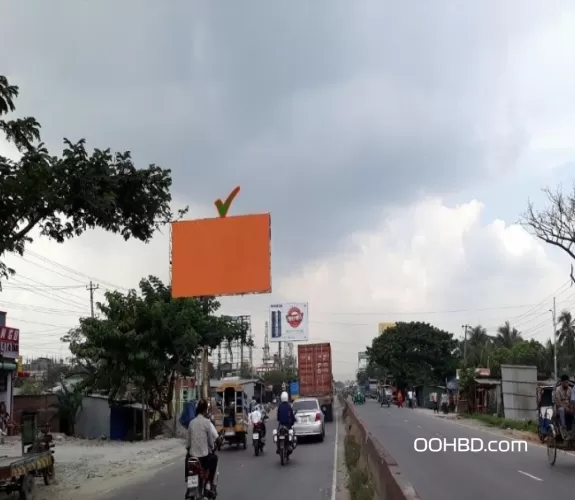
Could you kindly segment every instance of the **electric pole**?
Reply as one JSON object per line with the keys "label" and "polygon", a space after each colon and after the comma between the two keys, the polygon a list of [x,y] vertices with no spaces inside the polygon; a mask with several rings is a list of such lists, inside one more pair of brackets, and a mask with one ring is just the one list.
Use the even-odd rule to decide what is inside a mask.
{"label": "electric pole", "polygon": [[86,288],[89,292],[90,293],[90,297],[91,317],[93,318],[95,317],[94,308],[94,291],[99,289],[99,285],[97,284],[93,284],[92,280],[90,283]]}
{"label": "electric pole", "polygon": [[466,324],[461,326],[464,328],[464,364],[467,368],[467,336],[468,328],[470,328],[470,325]]}
{"label": "electric pole", "polygon": [[558,377],[557,349],[557,335],[556,312],[556,299],[554,296],[553,301],[553,309],[551,310],[553,323],[553,333],[554,355],[554,370],[555,384],[557,383]]}

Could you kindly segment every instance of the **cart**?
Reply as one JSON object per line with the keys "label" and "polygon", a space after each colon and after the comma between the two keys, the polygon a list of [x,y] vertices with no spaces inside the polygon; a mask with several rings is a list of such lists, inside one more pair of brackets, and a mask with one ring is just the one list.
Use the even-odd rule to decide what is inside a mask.
{"label": "cart", "polygon": [[50,450],[41,452],[33,453],[20,457],[0,457],[0,491],[6,494],[10,494],[15,492],[19,492],[19,500],[34,500],[36,488],[36,477],[43,477],[45,485],[52,484],[54,477],[54,458]]}
{"label": "cart", "polygon": [[19,493],[19,500],[34,500],[36,488],[36,477],[42,477],[46,486],[53,483],[55,476],[55,462],[53,452],[54,445],[52,436],[45,427],[39,435],[38,430],[36,412],[24,412],[22,416],[21,432],[22,450],[21,456],[0,456],[0,492],[9,495],[15,492]]}

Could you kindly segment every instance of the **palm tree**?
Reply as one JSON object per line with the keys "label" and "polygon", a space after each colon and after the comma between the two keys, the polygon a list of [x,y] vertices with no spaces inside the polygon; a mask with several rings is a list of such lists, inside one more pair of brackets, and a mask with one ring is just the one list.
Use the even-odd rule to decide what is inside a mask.
{"label": "palm tree", "polygon": [[496,343],[497,343],[499,347],[511,348],[515,344],[523,340],[520,334],[516,328],[510,326],[509,320],[504,323],[506,324],[500,326],[497,331]]}
{"label": "palm tree", "polygon": [[468,366],[487,366],[488,356],[489,349],[492,343],[492,338],[487,333],[486,329],[480,325],[477,325],[468,331],[467,338],[467,342]]}
{"label": "palm tree", "polygon": [[557,332],[558,336],[558,343],[564,348],[567,355],[571,356],[575,355],[575,320],[570,312],[564,309],[561,313],[558,319],[559,327]]}

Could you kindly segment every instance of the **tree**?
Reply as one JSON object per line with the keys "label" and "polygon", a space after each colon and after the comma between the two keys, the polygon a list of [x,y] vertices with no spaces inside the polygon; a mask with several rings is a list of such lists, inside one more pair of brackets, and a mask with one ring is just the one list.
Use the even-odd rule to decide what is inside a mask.
{"label": "tree", "polygon": [[140,281],[140,294],[133,290],[125,294],[116,291],[106,292],[106,303],[97,303],[97,308],[102,314],[102,318],[84,318],[80,320],[80,326],[69,333],[63,340],[70,342],[70,350],[89,375],[88,383],[93,389],[107,391],[112,400],[137,387],[138,399],[145,396],[151,407],[165,418],[171,418],[173,391],[177,373],[190,376],[200,349],[205,346],[213,350],[226,339],[233,338],[240,339],[248,344],[246,325],[226,316],[214,316],[220,305],[214,298],[190,299],[172,299],[171,289],[155,277],[151,276]]}
{"label": "tree", "polygon": [[499,347],[512,348],[514,344],[518,342],[523,340],[520,334],[516,328],[510,326],[509,321],[505,321],[504,325],[499,326],[497,332],[497,336],[495,340],[496,343]]}
{"label": "tree", "polygon": [[458,360],[453,354],[457,346],[457,342],[450,333],[441,330],[429,324],[421,322],[412,322],[410,323],[398,323],[393,327],[388,329],[373,340],[372,346],[367,349],[369,363],[388,368],[391,374],[400,386],[442,381],[446,376],[453,375],[457,367]]}
{"label": "tree", "polygon": [[[548,201],[548,205],[540,211],[536,211],[533,203],[529,200],[527,209],[521,218],[521,224],[538,238],[545,242],[555,246],[561,249],[565,252],[573,259],[575,259],[575,250],[573,246],[575,243],[575,183],[572,188],[572,192],[566,195],[562,192],[560,186],[555,192],[547,188],[543,189]],[[570,278],[575,281],[573,274],[573,265]]]}
{"label": "tree", "polygon": [[[474,367],[478,367],[487,366],[488,363],[489,353],[493,345],[494,339],[488,335],[486,329],[480,325],[477,325],[468,331],[467,342],[467,366]],[[463,351],[465,351],[465,347],[464,345]]]}
{"label": "tree", "polygon": [[575,321],[569,311],[563,310],[559,316],[558,321],[559,325],[558,334],[558,342],[565,350],[567,355],[571,357],[575,356]]}
{"label": "tree", "polygon": [[[176,218],[171,210],[171,171],[152,165],[140,170],[133,164],[130,152],[112,153],[110,149],[96,149],[91,153],[86,150],[84,138],[74,143],[64,138],[65,147],[60,157],[50,154],[41,140],[39,123],[33,116],[8,120],[0,119],[0,128],[7,141],[15,145],[21,156],[17,161],[0,155],[0,256],[9,253],[24,254],[26,243],[32,242],[31,231],[37,227],[42,235],[61,243],[71,238],[79,236],[88,229],[99,227],[107,231],[121,234],[125,240],[134,238],[147,243],[151,239],[156,229]],[[0,76],[0,117],[15,111],[19,88],[10,84],[6,76]],[[8,277],[16,272],[0,260],[0,279]],[[187,212],[187,208],[178,212],[178,218]]]}

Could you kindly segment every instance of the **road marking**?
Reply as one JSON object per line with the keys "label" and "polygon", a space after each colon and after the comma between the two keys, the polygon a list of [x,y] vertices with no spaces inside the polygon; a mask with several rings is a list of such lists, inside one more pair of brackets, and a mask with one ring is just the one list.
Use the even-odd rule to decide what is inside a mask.
{"label": "road marking", "polygon": [[407,422],[409,421],[405,419],[404,418],[404,422],[408,423]]}
{"label": "road marking", "polygon": [[334,455],[333,468],[332,485],[331,500],[335,500],[336,496],[337,480],[337,475],[338,441],[338,431],[339,415],[335,423],[335,434]]}
{"label": "road marking", "polygon": [[416,427],[421,429],[421,426],[420,425],[416,425],[418,426]]}
{"label": "road marking", "polygon": [[519,470],[518,472],[537,481],[543,482],[542,481],[544,480],[540,478],[523,471]]}

